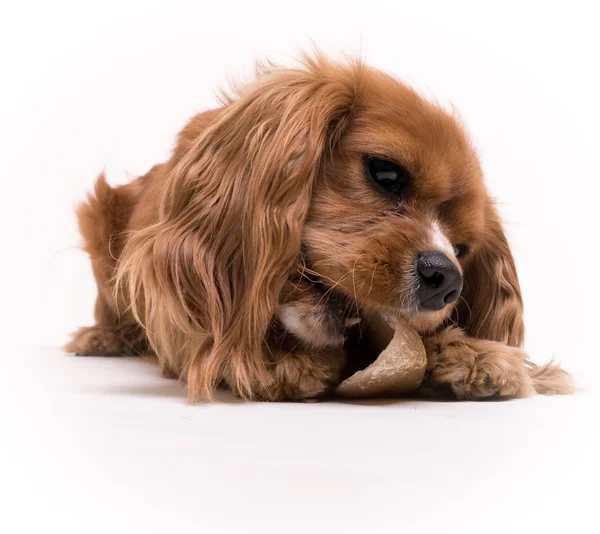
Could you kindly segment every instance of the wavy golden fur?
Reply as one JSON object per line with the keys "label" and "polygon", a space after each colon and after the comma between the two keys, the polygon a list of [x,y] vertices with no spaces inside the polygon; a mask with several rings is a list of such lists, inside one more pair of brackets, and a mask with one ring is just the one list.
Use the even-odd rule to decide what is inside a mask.
{"label": "wavy golden fur", "polygon": [[[430,364],[423,391],[450,390],[457,398],[509,397],[572,391],[569,375],[556,366],[535,367],[519,347],[523,341],[522,301],[514,262],[495,208],[484,187],[478,160],[458,119],[397,80],[356,60],[337,64],[318,54],[293,68],[263,66],[254,81],[237,89],[220,108],[196,115],[182,131],[171,159],[128,185],[111,188],[100,175],[94,193],[78,210],[80,227],[98,284],[95,326],[78,330],[66,349],[79,354],[156,354],[164,374],[185,379],[191,400],[209,399],[222,382],[245,399],[311,399],[328,392],[356,363],[351,355],[366,344],[369,314],[380,311],[402,314],[423,335]],[[436,311],[419,305],[415,256],[431,248],[442,252],[465,283],[461,299]],[[401,201],[372,187],[364,163],[375,156],[402,166],[411,180]]]}

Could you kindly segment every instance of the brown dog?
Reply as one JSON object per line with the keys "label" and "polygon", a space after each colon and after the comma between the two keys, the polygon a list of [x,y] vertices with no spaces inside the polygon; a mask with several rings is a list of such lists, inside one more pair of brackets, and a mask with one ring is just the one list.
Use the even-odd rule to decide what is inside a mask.
{"label": "brown dog", "polygon": [[186,379],[190,399],[209,398],[222,381],[244,399],[314,399],[339,382],[355,351],[348,350],[348,336],[359,341],[368,328],[369,314],[383,311],[401,315],[423,335],[430,365],[424,389],[443,387],[459,398],[520,397],[536,393],[562,393],[572,391],[570,376],[555,365],[534,366],[519,347],[523,341],[522,301],[514,262],[497,213],[484,185],[477,157],[458,120],[395,79],[356,60],[338,65],[317,54],[296,68],[262,67],[255,81],[243,87],[220,108],[196,115],[181,133],[171,159],[126,186],[111,188],[100,175],[94,194],[78,210],[80,227],[97,281],[96,325],[78,330],[67,349],[78,354],[156,354],[164,374]]}

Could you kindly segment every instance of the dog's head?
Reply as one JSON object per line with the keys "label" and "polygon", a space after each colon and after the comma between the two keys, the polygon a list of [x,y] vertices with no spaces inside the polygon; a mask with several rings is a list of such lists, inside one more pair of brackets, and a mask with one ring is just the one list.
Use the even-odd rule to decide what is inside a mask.
{"label": "dog's head", "polygon": [[422,333],[453,319],[472,335],[517,344],[522,341],[521,299],[513,260],[494,206],[486,191],[477,157],[458,119],[392,77],[358,62],[339,65],[317,56],[296,69],[266,68],[254,82],[241,88],[208,128],[192,140],[183,136],[171,163],[172,169],[164,191],[156,225],[134,236],[126,250],[120,275],[127,280],[134,306],[143,298],[144,322],[157,349],[168,350],[177,335],[202,337],[206,354],[199,354],[194,365],[203,366],[202,377],[189,388],[206,393],[218,367],[232,361],[241,366],[252,365],[251,353],[260,351],[277,306],[280,292],[300,260],[328,286],[365,308],[401,314]]}
{"label": "dog's head", "polygon": [[484,186],[479,162],[461,124],[454,115],[425,100],[409,87],[376,70],[366,69],[361,73],[361,85],[355,90],[353,105],[344,133],[322,163],[304,230],[305,251],[309,265],[362,305],[401,314],[420,331],[433,329],[452,316],[475,335],[516,343],[521,339],[519,318],[520,296],[513,261],[496,212]]}

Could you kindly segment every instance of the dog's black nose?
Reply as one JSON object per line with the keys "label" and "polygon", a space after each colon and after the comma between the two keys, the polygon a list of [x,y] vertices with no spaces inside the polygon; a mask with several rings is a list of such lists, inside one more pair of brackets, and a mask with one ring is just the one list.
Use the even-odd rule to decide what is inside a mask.
{"label": "dog's black nose", "polygon": [[448,304],[457,300],[462,290],[462,276],[456,265],[446,256],[442,253],[434,250],[421,252],[417,257],[416,262],[416,266],[419,278],[419,283],[418,296],[420,307],[425,310],[440,310]]}

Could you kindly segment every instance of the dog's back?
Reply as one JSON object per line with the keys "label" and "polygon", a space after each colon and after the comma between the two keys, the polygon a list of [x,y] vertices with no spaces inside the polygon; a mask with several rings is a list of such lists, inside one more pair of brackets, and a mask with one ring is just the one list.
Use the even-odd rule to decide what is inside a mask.
{"label": "dog's back", "polygon": [[144,333],[129,311],[129,304],[122,295],[115,295],[114,281],[119,259],[126,244],[130,232],[141,229],[156,221],[160,192],[170,169],[175,165],[193,141],[219,113],[218,108],[196,115],[180,133],[172,158],[166,163],[156,165],[146,174],[125,185],[110,187],[103,173],[97,178],[94,189],[76,211],[84,250],[89,254],[98,289],[95,310],[96,326],[81,328],[73,334],[71,342],[66,345],[66,350],[79,354],[128,355],[151,352]]}
{"label": "dog's back", "polygon": [[115,298],[113,280],[118,260],[125,242],[127,229],[138,198],[140,189],[145,177],[139,178],[133,182],[124,186],[112,187],[107,183],[103,173],[97,179],[94,190],[76,211],[80,230],[83,239],[83,248],[89,254],[98,290],[94,312],[96,323],[93,327],[82,327],[74,333],[71,340],[65,347],[67,351],[82,355],[93,354],[114,355],[131,354],[147,352],[148,345],[142,330],[129,316],[125,307],[120,306]]}
{"label": "dog's back", "polygon": [[84,250],[89,254],[92,264],[93,271],[98,285],[99,297],[96,303],[95,314],[97,322],[105,322],[113,319],[116,311],[111,287],[111,283],[117,262],[124,245],[126,231],[137,200],[139,187],[138,182],[143,181],[145,177],[140,178],[129,184],[112,188],[106,181],[104,174],[100,174],[95,184],[94,192],[89,194],[87,200],[80,205],[77,210],[77,215],[80,231],[83,238]]}

